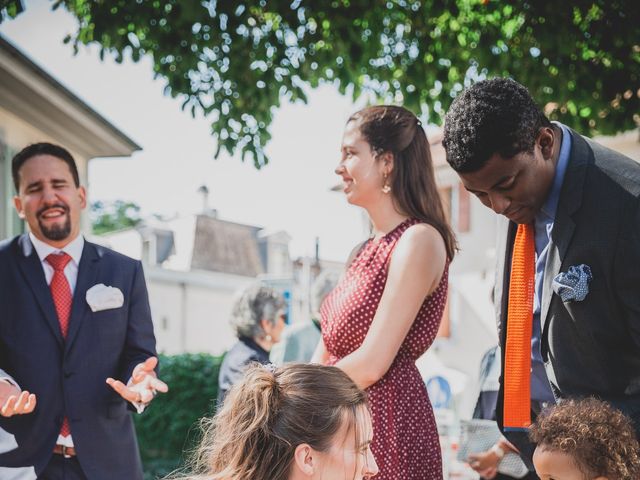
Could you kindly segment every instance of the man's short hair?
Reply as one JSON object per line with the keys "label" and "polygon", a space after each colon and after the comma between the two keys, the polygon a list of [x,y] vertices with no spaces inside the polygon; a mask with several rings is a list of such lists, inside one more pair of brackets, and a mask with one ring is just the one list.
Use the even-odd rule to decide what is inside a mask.
{"label": "man's short hair", "polygon": [[58,158],[67,164],[73,177],[76,188],[80,186],[79,173],[74,159],[68,150],[62,147],[57,145],[45,142],[41,142],[27,146],[14,156],[12,160],[12,176],[14,185],[16,192],[19,192],[19,172],[25,162],[34,157],[40,155],[49,155]]}
{"label": "man's short hair", "polygon": [[551,124],[524,86],[509,78],[494,78],[476,83],[456,97],[445,117],[443,145],[446,151],[447,161],[456,172],[463,173],[474,172],[482,168],[489,158],[496,153],[505,158],[510,158],[523,151],[531,152],[540,129]]}

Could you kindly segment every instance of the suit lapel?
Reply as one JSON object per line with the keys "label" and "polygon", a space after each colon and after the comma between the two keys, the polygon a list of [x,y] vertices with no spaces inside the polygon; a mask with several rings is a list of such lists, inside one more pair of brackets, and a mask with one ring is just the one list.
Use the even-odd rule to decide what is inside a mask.
{"label": "suit lapel", "polygon": [[19,239],[18,244],[19,251],[16,256],[18,265],[25,280],[31,289],[42,312],[54,336],[61,346],[63,345],[63,340],[59,322],[51,294],[45,278],[44,272],[39,258],[27,234],[23,234]]}
{"label": "suit lapel", "polygon": [[570,158],[565,175],[550,240],[548,255],[545,265],[541,309],[542,329],[543,333],[548,319],[549,308],[553,295],[552,282],[561,269],[575,229],[575,223],[571,216],[580,208],[582,203],[584,183],[587,165],[593,161],[593,152],[584,139],[571,129],[570,131],[572,141]]}
{"label": "suit lapel", "polygon": [[541,303],[541,316],[542,322],[541,327],[543,331],[546,325],[549,308],[553,293],[552,283],[555,276],[561,271],[562,262],[569,244],[575,228],[575,224],[570,217],[563,218],[557,215],[555,220],[549,247],[548,254],[545,265],[543,287]]}
{"label": "suit lapel", "polygon": [[74,292],[69,328],[65,344],[65,352],[69,351],[77,335],[88,312],[88,305],[86,301],[86,291],[92,286],[96,284],[99,272],[99,264],[100,256],[95,245],[89,242],[85,242],[78,270],[76,286]]}
{"label": "suit lapel", "polygon": [[498,337],[504,346],[505,339],[509,286],[509,282],[511,267],[511,259],[513,243],[515,237],[516,225],[503,216],[498,216],[498,234],[496,250],[497,254],[496,277],[494,289],[494,303],[496,314],[498,333]]}

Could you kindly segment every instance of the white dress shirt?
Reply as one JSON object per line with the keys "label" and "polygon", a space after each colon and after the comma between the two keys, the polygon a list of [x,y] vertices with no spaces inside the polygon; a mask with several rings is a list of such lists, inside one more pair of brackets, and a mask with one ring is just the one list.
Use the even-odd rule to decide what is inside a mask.
{"label": "white dress shirt", "polygon": [[[53,267],[46,261],[46,257],[51,254],[58,254],[63,252],[69,255],[72,259],[66,266],[64,270],[65,277],[66,277],[73,295],[77,283],[78,269],[84,246],[84,239],[82,235],[78,236],[61,249],[56,248],[36,238],[33,233],[29,233],[29,237],[39,258],[43,268],[47,285],[51,282],[54,272]],[[59,434],[57,444],[64,445],[70,448],[74,446],[71,435],[64,437]]]}
{"label": "white dress shirt", "polygon": [[84,246],[84,239],[82,235],[79,235],[73,240],[61,249],[56,248],[38,239],[30,232],[29,237],[40,260],[43,268],[47,285],[51,282],[54,272],[53,267],[46,261],[46,257],[51,254],[58,254],[63,252],[69,255],[72,259],[65,267],[64,272],[73,295],[77,283],[78,269]]}

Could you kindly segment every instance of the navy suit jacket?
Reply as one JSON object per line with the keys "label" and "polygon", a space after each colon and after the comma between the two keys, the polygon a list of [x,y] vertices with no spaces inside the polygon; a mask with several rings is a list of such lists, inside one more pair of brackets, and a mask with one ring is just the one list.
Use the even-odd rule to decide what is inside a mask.
{"label": "navy suit jacket", "polygon": [[[105,381],[109,376],[127,382],[135,365],[156,354],[155,342],[146,287],[141,263],[100,246],[85,241],[79,267],[67,338],[62,337],[54,305],[41,263],[27,234],[0,243],[0,369],[10,375],[22,388],[36,394],[37,404],[34,413],[6,418],[0,416],[0,434],[14,437],[17,445],[0,452],[0,467],[18,467],[33,466],[36,474],[40,474],[50,461],[63,418],[68,417],[78,460],[90,480],[142,479],[142,470],[134,428],[128,405]],[[85,298],[87,289],[100,283],[121,289],[125,303],[119,308],[92,312]]]}
{"label": "navy suit jacket", "polygon": [[[640,439],[640,166],[637,162],[582,137],[571,130],[572,148],[553,227],[544,274],[541,310],[541,351],[550,383],[557,398],[596,396],[610,402],[631,417]],[[496,294],[496,311],[500,342],[505,346],[509,282],[512,248],[517,225],[500,216],[498,231]],[[582,301],[564,301],[552,290],[553,277],[579,264],[589,265],[593,275],[586,298]],[[507,431],[506,436],[520,449],[525,459],[530,460],[534,446],[529,443],[525,434]],[[502,409],[503,393],[501,388],[497,409],[498,424],[502,425]]]}

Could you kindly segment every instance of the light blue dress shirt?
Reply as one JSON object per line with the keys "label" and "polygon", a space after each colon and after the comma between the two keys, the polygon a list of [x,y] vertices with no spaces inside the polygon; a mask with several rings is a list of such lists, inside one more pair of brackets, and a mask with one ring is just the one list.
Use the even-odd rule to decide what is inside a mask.
{"label": "light blue dress shirt", "polygon": [[531,382],[531,400],[556,403],[549,384],[541,354],[541,302],[543,289],[544,271],[548,254],[550,238],[553,227],[561,190],[571,151],[571,137],[567,128],[560,123],[552,122],[562,129],[562,140],[552,187],[547,199],[541,209],[534,218],[536,258],[535,287],[533,318],[533,327],[531,345],[531,363],[532,367]]}

